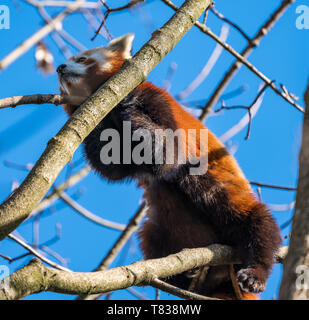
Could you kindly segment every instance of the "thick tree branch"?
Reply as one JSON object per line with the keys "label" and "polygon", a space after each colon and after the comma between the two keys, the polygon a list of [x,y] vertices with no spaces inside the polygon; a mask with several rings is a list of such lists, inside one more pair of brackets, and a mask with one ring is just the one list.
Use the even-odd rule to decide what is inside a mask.
{"label": "thick tree branch", "polygon": [[[100,271],[104,270],[109,267],[116,257],[120,251],[124,246],[127,242],[131,236],[137,229],[139,224],[144,216],[146,212],[147,205],[144,201],[137,210],[136,212],[130,220],[125,229],[121,234],[112,247],[108,252],[97,268],[93,271]],[[82,295],[77,297],[77,300],[95,300],[102,295],[98,294],[96,295]]]}
{"label": "thick tree branch", "polygon": [[56,201],[59,199],[59,194],[68,188],[69,188],[80,182],[84,177],[88,175],[91,169],[90,166],[86,166],[76,173],[68,178],[67,180],[55,188],[49,195],[45,197],[31,213],[29,217],[32,217],[50,206]]}
{"label": "thick tree branch", "polygon": [[9,300],[20,299],[34,293],[45,291],[49,291],[67,294],[97,294],[127,288],[131,286],[151,285],[152,281],[157,278],[165,278],[174,275],[205,265],[222,265],[240,262],[234,250],[228,246],[214,244],[205,248],[185,249],[178,253],[167,256],[167,257],[136,262],[130,265],[118,267],[112,269],[88,273],[74,272],[67,272],[47,267],[41,263],[39,259],[34,259],[26,266],[11,275],[0,284],[0,300]]}
{"label": "thick tree branch", "polygon": [[[304,98],[306,106],[306,111],[303,122],[302,145],[299,160],[299,173],[295,209],[293,219],[290,244],[289,243],[290,249],[286,259],[283,265],[284,269],[279,295],[279,299],[286,300],[296,300],[300,299],[309,300],[308,279],[309,253],[309,198],[309,82]],[[297,286],[297,277],[303,277],[304,281],[299,281]],[[301,268],[301,270],[297,272],[297,268]]]}
{"label": "thick tree branch", "polygon": [[112,109],[131,91],[138,85],[145,80],[150,71],[162,60],[164,56],[172,50],[177,43],[193,25],[207,7],[211,4],[212,0],[187,0],[182,6],[164,26],[153,33],[152,37],[140,50],[133,58],[126,62],[120,71],[101,86],[101,88],[82,105],[67,122],[56,136],[50,140],[43,154],[20,187],[0,206],[0,240],[16,228],[20,223],[26,219],[34,208],[43,197],[51,186],[62,169],[71,159],[75,151],[87,136]]}

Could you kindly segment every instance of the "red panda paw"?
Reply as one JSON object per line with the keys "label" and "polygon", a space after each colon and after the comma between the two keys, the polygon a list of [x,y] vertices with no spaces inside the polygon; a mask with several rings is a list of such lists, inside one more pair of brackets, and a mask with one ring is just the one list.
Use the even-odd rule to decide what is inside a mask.
{"label": "red panda paw", "polygon": [[262,275],[260,274],[260,270],[253,268],[245,268],[247,269],[242,269],[237,272],[237,280],[240,287],[243,291],[250,293],[259,293],[264,291],[266,286],[266,281]]}

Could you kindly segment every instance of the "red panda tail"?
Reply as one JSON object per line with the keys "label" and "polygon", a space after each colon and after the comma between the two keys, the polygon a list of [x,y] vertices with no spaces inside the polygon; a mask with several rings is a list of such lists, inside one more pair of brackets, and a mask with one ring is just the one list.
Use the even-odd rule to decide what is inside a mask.
{"label": "red panda tail", "polygon": [[212,295],[213,298],[216,298],[226,300],[260,300],[259,296],[256,294],[249,293],[241,291],[242,296],[241,299],[237,299],[234,293],[234,292],[229,293],[225,292],[216,292],[213,294]]}

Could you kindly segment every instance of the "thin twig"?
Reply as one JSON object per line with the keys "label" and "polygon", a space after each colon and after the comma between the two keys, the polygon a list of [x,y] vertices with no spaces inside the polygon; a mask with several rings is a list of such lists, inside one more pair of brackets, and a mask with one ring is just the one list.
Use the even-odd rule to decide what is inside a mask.
{"label": "thin twig", "polygon": [[0,253],[0,257],[10,262],[12,261],[12,258],[8,256],[1,254]]}
{"label": "thin twig", "polygon": [[31,47],[37,43],[45,37],[55,29],[63,19],[73,12],[77,10],[80,6],[83,0],[78,0],[73,3],[64,11],[59,14],[43,27],[31,36],[20,45],[18,46],[5,57],[0,61],[0,70],[2,70],[9,66],[12,63],[31,48]]}
{"label": "thin twig", "polygon": [[198,290],[202,284],[203,284],[205,280],[209,270],[209,266],[203,266],[193,278],[189,286],[188,291],[195,292],[193,291],[198,291]]}
{"label": "thin twig", "polygon": [[266,188],[277,189],[287,191],[297,191],[297,188],[295,187],[280,186],[278,185],[268,184],[254,181],[250,181],[249,180],[250,184],[257,186]]}
{"label": "thin twig", "polygon": [[22,164],[17,163],[7,160],[5,160],[4,163],[5,166],[16,169],[17,170],[25,171],[29,172],[33,167],[33,164],[32,163],[28,163],[24,165]]}
{"label": "thin twig", "polygon": [[276,212],[284,211],[288,211],[294,209],[295,205],[295,201],[292,202],[287,204],[270,204],[268,203],[267,205],[270,210]]}
{"label": "thin twig", "polygon": [[51,256],[52,256],[60,262],[63,267],[66,267],[67,263],[70,259],[61,257],[60,254],[59,254],[53,250],[48,247],[44,245],[40,245],[39,248],[47,253]]}
{"label": "thin twig", "polygon": [[104,26],[109,15],[114,12],[117,12],[130,8],[135,5],[141,2],[143,2],[146,0],[132,0],[125,5],[120,7],[115,8],[111,8],[106,4],[104,0],[102,0],[102,3],[103,5],[106,9],[107,10],[105,14],[99,27],[96,31],[95,34],[91,40],[94,41],[97,36],[100,32],[103,26]]}
{"label": "thin twig", "polygon": [[142,300],[149,300],[146,296],[142,294],[133,288],[131,287],[127,288],[126,290],[129,292],[134,296],[139,299]]}
{"label": "thin twig", "polygon": [[[246,60],[246,59],[251,53],[254,48],[258,46],[265,35],[267,35],[270,30],[280,18],[286,10],[295,0],[283,0],[280,5],[265,23],[261,27],[253,38],[249,42],[245,49],[241,53],[240,55],[237,53],[229,46],[225,49],[234,55],[237,59],[231,67],[225,74],[223,78],[209,99],[207,103],[201,116],[201,120],[204,121],[210,109],[212,109],[218,101],[223,93],[228,84],[243,64],[256,74],[261,79],[271,87],[274,92],[280,96],[285,100],[292,105],[298,110],[304,113],[304,109],[300,106],[290,97],[284,94],[284,92],[277,88],[273,82],[272,84],[270,79],[269,79]],[[203,25],[202,31],[209,34],[213,39],[217,41],[208,31]],[[161,0],[165,2],[169,0]]]}
{"label": "thin twig", "polygon": [[[44,7],[70,7],[75,2],[73,1],[49,1],[48,0],[44,1],[26,0],[24,0],[30,4],[39,8]],[[87,8],[94,9],[98,8],[101,4],[100,1],[95,2],[87,1],[89,2],[84,2],[80,4],[80,7],[83,8]]]}
{"label": "thin twig", "polygon": [[[115,258],[121,250],[131,236],[137,229],[140,222],[144,216],[146,212],[147,207],[144,201],[137,210],[136,212],[130,220],[125,229],[121,234],[112,247],[108,252],[97,268],[93,271],[100,271],[106,269],[113,262]],[[98,299],[99,295],[89,295],[87,296],[81,296],[77,297],[77,300],[93,300]]]}
{"label": "thin twig", "polygon": [[164,81],[162,88],[167,91],[170,91],[172,82],[172,79],[174,75],[177,68],[177,64],[174,62],[172,62],[169,67],[168,70],[166,78]]}
{"label": "thin twig", "polygon": [[188,300],[221,300],[219,299],[205,296],[193,293],[189,291],[176,287],[156,278],[149,282],[151,286],[179,297]]}
{"label": "thin twig", "polygon": [[229,271],[230,277],[234,291],[235,295],[238,301],[243,299],[243,296],[238,283],[236,277],[235,273],[234,266],[235,265],[231,264],[230,265]]}
{"label": "thin twig", "polygon": [[280,225],[280,230],[282,230],[286,228],[292,224],[293,218],[289,218],[287,221]]}
{"label": "thin twig", "polygon": [[[248,110],[248,112],[240,121],[221,136],[219,138],[223,144],[229,140],[238,133],[248,124],[248,127],[246,137],[247,139],[249,136],[251,127],[251,123],[254,116],[255,116],[263,102],[264,92],[261,92],[261,87],[260,85],[259,93],[257,99],[255,99],[250,107],[250,108],[244,106],[240,106],[240,108]],[[228,109],[229,107],[224,106],[223,109],[225,108]]]}
{"label": "thin twig", "polygon": [[[82,9],[81,11],[84,17],[88,22],[91,27],[96,31],[99,28],[100,24],[97,20],[97,18],[90,10],[86,9]],[[111,40],[110,38],[110,34],[105,25],[104,26],[104,32],[103,32],[101,27],[100,34],[104,39]]]}
{"label": "thin twig", "polygon": [[126,225],[114,222],[103,218],[92,213],[70,197],[69,195],[62,191],[63,192],[58,192],[59,198],[61,198],[64,202],[78,213],[85,217],[89,220],[101,226],[115,230],[124,230],[126,227]]}
{"label": "thin twig", "polygon": [[[64,39],[79,51],[83,51],[87,50],[87,48],[71,35],[62,28],[56,28],[56,30],[55,32],[59,33],[63,39]],[[45,9],[46,8],[41,7],[40,9],[39,7],[39,12],[47,24],[48,23],[52,20],[52,19]]]}
{"label": "thin twig", "polygon": [[16,242],[26,249],[27,250],[32,254],[44,262],[53,267],[59,270],[66,271],[70,271],[70,270],[62,266],[57,264],[45,257],[36,250],[21,239],[17,237],[11,233],[7,237]]}
{"label": "thin twig", "polygon": [[60,193],[62,192],[68,188],[73,186],[79,182],[86,176],[89,174],[90,170],[90,166],[86,166],[76,173],[63,183],[55,188],[53,192],[52,192],[42,200],[36,208],[32,211],[30,216],[28,218],[32,217],[39,213],[41,211],[45,209],[58,200],[59,196],[59,191]]}
{"label": "thin twig", "polygon": [[214,8],[214,6],[210,8],[210,11],[214,13],[218,18],[225,22],[229,24],[235,29],[249,42],[251,41],[250,37],[235,23],[228,19],[221,13]]}
{"label": "thin twig", "polygon": [[252,109],[256,104],[257,103],[264,92],[269,86],[268,84],[265,84],[259,91],[253,102],[248,106],[227,106],[225,105],[223,100],[222,99],[222,104],[220,108],[214,112],[219,112],[222,110],[226,110],[243,109],[247,110],[248,114],[248,126],[247,133],[245,139],[246,141],[249,137],[251,128],[252,120]]}
{"label": "thin twig", "polygon": [[[221,45],[217,43],[216,47],[215,48],[207,62],[200,72],[192,82],[182,91],[176,96],[177,99],[182,100],[189,96],[207,77],[208,76],[218,60],[223,50],[222,46]],[[219,36],[221,40],[225,42],[226,41],[228,36],[229,30],[228,25],[224,24],[221,29],[220,36]]]}
{"label": "thin twig", "polygon": [[[244,50],[240,54],[229,45],[224,42],[206,26],[196,21],[195,26],[199,28],[202,32],[209,36],[223,47],[228,52],[234,56],[237,60],[227,72],[215,91],[212,95],[203,109],[202,113],[199,117],[201,121],[205,121],[206,118],[210,111],[220,98],[222,95],[226,87],[240,67],[244,65],[252,72],[267,84],[269,84],[270,88],[277,94],[298,110],[304,113],[304,108],[299,105],[292,99],[284,94],[284,92],[277,88],[275,84],[252,64],[246,59],[250,54],[253,48],[258,46],[264,35],[266,35],[281,16],[291,3],[292,4],[295,0],[283,0],[283,1],[279,8],[275,11],[264,25],[260,29],[256,35]],[[176,11],[179,8],[169,0],[161,0],[171,8]]]}

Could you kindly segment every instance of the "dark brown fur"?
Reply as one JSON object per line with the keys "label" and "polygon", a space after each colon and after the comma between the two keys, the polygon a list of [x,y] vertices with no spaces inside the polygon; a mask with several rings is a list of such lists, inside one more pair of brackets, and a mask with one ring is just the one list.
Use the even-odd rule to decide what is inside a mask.
{"label": "dark brown fur", "polygon": [[[144,195],[149,207],[147,217],[139,231],[141,246],[145,258],[157,258],[166,256],[186,248],[204,247],[214,243],[230,245],[236,248],[244,263],[236,267],[238,283],[247,291],[255,294],[263,291],[273,263],[275,254],[281,242],[280,232],[274,220],[265,205],[256,200],[248,182],[243,175],[236,162],[217,138],[209,131],[208,136],[208,169],[206,174],[198,176],[189,175],[189,164],[179,165],[154,164],[150,165],[122,164],[103,165],[100,159],[100,152],[106,142],[100,141],[100,133],[107,128],[113,128],[122,131],[122,121],[132,121],[132,131],[141,128],[146,128],[152,132],[156,129],[176,128],[191,129],[204,129],[203,124],[188,113],[165,91],[148,82],[144,82],[131,92],[93,131],[85,140],[85,154],[94,169],[104,177],[111,181],[130,179],[137,179],[145,191]],[[205,280],[197,291],[204,294],[231,299],[235,298],[229,275],[228,266],[210,268]],[[92,93],[109,77],[121,67],[121,59],[115,59],[115,66],[111,73],[100,74],[95,70],[88,70],[96,80],[91,88]],[[192,279],[183,274],[168,279],[168,281],[180,287],[187,289]],[[183,145],[187,153],[192,149],[199,150],[202,141],[198,141],[195,145]],[[72,114],[77,106],[65,106],[68,113]],[[255,295],[244,293],[244,299],[256,299]]]}

